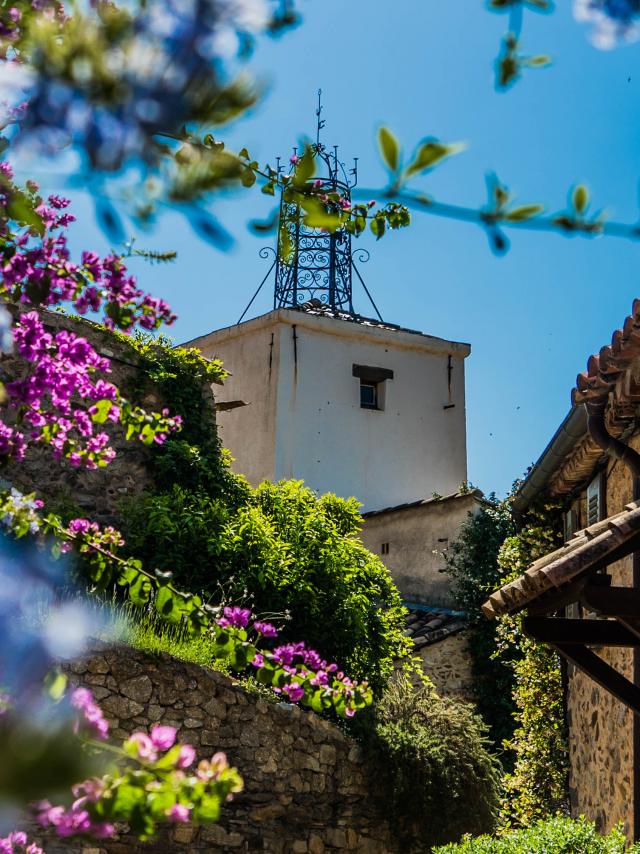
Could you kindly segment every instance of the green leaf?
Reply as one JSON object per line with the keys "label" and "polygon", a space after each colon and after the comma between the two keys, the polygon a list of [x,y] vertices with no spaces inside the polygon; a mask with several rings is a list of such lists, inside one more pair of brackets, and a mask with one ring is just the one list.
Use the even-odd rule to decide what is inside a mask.
{"label": "green leaf", "polygon": [[151,584],[148,578],[141,574],[139,574],[137,579],[130,586],[128,591],[130,600],[135,606],[143,606],[149,601],[151,590]]}
{"label": "green leaf", "polygon": [[305,186],[309,180],[314,176],[315,170],[315,157],[313,151],[310,146],[306,146],[302,156],[296,165],[294,176],[294,183],[299,188]]}
{"label": "green leaf", "polygon": [[388,128],[383,126],[378,130],[378,142],[379,148],[382,158],[389,169],[394,173],[398,171],[400,151],[399,143],[395,135]]}
{"label": "green leaf", "polygon": [[372,232],[378,240],[384,235],[386,228],[386,222],[384,217],[376,216],[371,220],[370,224],[370,228]]}
{"label": "green leaf", "polygon": [[63,672],[56,668],[48,673],[45,678],[44,683],[45,691],[52,700],[58,702],[62,697],[66,689],[68,680],[66,675]]}
{"label": "green leaf", "polygon": [[243,186],[248,188],[253,186],[256,181],[256,176],[255,172],[251,169],[247,168],[242,172],[241,177],[241,182]]}
{"label": "green leaf", "polygon": [[526,60],[526,64],[531,67],[546,67],[552,63],[552,57],[548,55],[541,54],[530,57]]}
{"label": "green leaf", "polygon": [[589,199],[589,195],[587,187],[584,185],[577,185],[573,191],[572,202],[574,208],[578,214],[584,213],[588,205]]}
{"label": "green leaf", "polygon": [[177,604],[176,600],[173,593],[168,587],[164,586],[159,589],[155,598],[155,607],[157,612],[165,619],[174,622],[178,622],[181,617],[181,611]]}
{"label": "green leaf", "polygon": [[527,220],[540,214],[544,209],[543,205],[539,204],[533,204],[529,205],[526,205],[514,208],[506,213],[505,218],[506,220],[514,222]]}
{"label": "green leaf", "polygon": [[103,399],[96,402],[94,406],[95,411],[92,415],[92,420],[94,423],[101,424],[106,421],[112,408],[112,402],[107,399]]}
{"label": "green leaf", "polygon": [[466,144],[462,143],[454,143],[448,144],[442,143],[435,139],[429,139],[422,142],[419,146],[415,157],[412,163],[407,167],[406,172],[407,176],[425,172],[433,168],[445,159],[466,149]]}

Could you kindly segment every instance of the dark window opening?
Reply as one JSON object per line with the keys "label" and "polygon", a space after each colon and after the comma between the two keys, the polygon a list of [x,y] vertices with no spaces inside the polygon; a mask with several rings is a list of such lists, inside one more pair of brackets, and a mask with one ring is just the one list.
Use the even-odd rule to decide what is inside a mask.
{"label": "dark window opening", "polygon": [[382,543],[381,546],[381,554],[384,555],[388,555],[389,553],[389,544],[388,542],[386,543]]}
{"label": "dark window opening", "polygon": [[605,518],[605,479],[603,473],[599,473],[589,485],[587,489],[587,526],[591,525]]}
{"label": "dark window opening", "polygon": [[370,409],[378,409],[378,384],[376,383],[360,381],[360,402],[361,408]]}

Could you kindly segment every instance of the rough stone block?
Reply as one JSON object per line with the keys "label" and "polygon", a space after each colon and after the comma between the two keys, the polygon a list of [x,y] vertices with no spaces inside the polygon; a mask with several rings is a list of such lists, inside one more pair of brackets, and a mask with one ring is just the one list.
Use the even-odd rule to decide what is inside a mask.
{"label": "rough stone block", "polygon": [[144,706],[134,700],[118,695],[113,695],[103,700],[101,705],[105,713],[110,717],[112,716],[121,719],[127,719],[132,718],[140,714],[143,710]]}
{"label": "rough stone block", "polygon": [[122,681],[119,691],[128,698],[140,703],[146,703],[150,699],[152,692],[152,684],[150,679],[146,674]]}

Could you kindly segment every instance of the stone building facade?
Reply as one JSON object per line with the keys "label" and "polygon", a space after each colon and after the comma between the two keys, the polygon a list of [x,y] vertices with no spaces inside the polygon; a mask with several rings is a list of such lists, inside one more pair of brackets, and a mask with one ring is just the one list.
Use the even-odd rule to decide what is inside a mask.
{"label": "stone building facade", "polygon": [[614,331],[611,343],[589,358],[586,372],[579,375],[571,396],[573,406],[515,496],[514,511],[524,513],[537,499],[554,499],[560,506],[558,524],[564,526],[565,546],[535,562],[522,577],[495,592],[483,607],[488,615],[528,610],[524,624],[536,639],[550,643],[565,659],[565,691],[569,757],[569,790],[572,813],[593,819],[603,832],[621,823],[629,839],[640,840],[640,583],[640,301],[636,300],[621,329]]}
{"label": "stone building facade", "polygon": [[124,646],[99,645],[85,658],[67,667],[72,683],[90,688],[108,717],[114,738],[125,738],[138,729],[146,730],[157,721],[177,728],[179,740],[193,744],[200,760],[219,750],[226,752],[229,762],[238,768],[244,780],[245,790],[223,807],[220,823],[199,827],[189,825],[165,826],[155,840],[142,843],[123,829],[114,841],[85,844],[43,837],[42,828],[27,826],[33,837],[44,843],[48,854],[189,854],[224,852],[228,854],[319,854],[354,851],[364,854],[400,854],[400,848],[386,815],[384,795],[358,744],[320,716],[250,691],[221,673],[176,660],[167,654],[149,655]]}

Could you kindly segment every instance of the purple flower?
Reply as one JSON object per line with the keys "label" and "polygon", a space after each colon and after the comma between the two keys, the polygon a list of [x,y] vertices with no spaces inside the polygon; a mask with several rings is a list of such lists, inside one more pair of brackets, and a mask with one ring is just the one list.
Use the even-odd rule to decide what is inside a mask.
{"label": "purple flower", "polygon": [[165,751],[171,748],[175,742],[176,736],[176,728],[169,726],[154,725],[151,729],[151,741],[154,747],[159,750]]}
{"label": "purple flower", "polygon": [[176,764],[176,768],[182,769],[190,767],[195,759],[196,755],[195,749],[189,744],[181,744],[180,751]]}
{"label": "purple flower", "polygon": [[[104,740],[108,737],[109,726],[107,721],[104,717],[101,708],[95,703],[91,691],[85,688],[76,688],[71,695],[71,702],[72,706],[82,712],[82,721],[88,728],[90,735],[100,740]],[[80,721],[76,721],[75,731],[77,732],[80,727]]]}
{"label": "purple flower", "polygon": [[135,747],[138,758],[144,761],[156,762],[157,757],[156,748],[151,738],[146,733],[140,732],[136,732],[125,742],[125,747]]}
{"label": "purple flower", "polygon": [[298,702],[304,696],[305,692],[301,685],[297,683],[290,683],[290,684],[283,686],[283,692],[287,694],[289,698],[292,702]]}
{"label": "purple flower", "polygon": [[247,625],[251,616],[251,611],[248,609],[244,609],[237,606],[231,607],[224,607],[224,616],[216,621],[221,627],[226,627],[245,628]]}
{"label": "purple flower", "polygon": [[187,806],[180,804],[175,804],[167,811],[167,815],[170,821],[177,822],[189,822],[190,811]]}
{"label": "purple flower", "polygon": [[276,628],[272,624],[268,622],[260,621],[256,620],[253,624],[253,628],[261,635],[266,638],[275,638],[278,636],[278,632]]}

